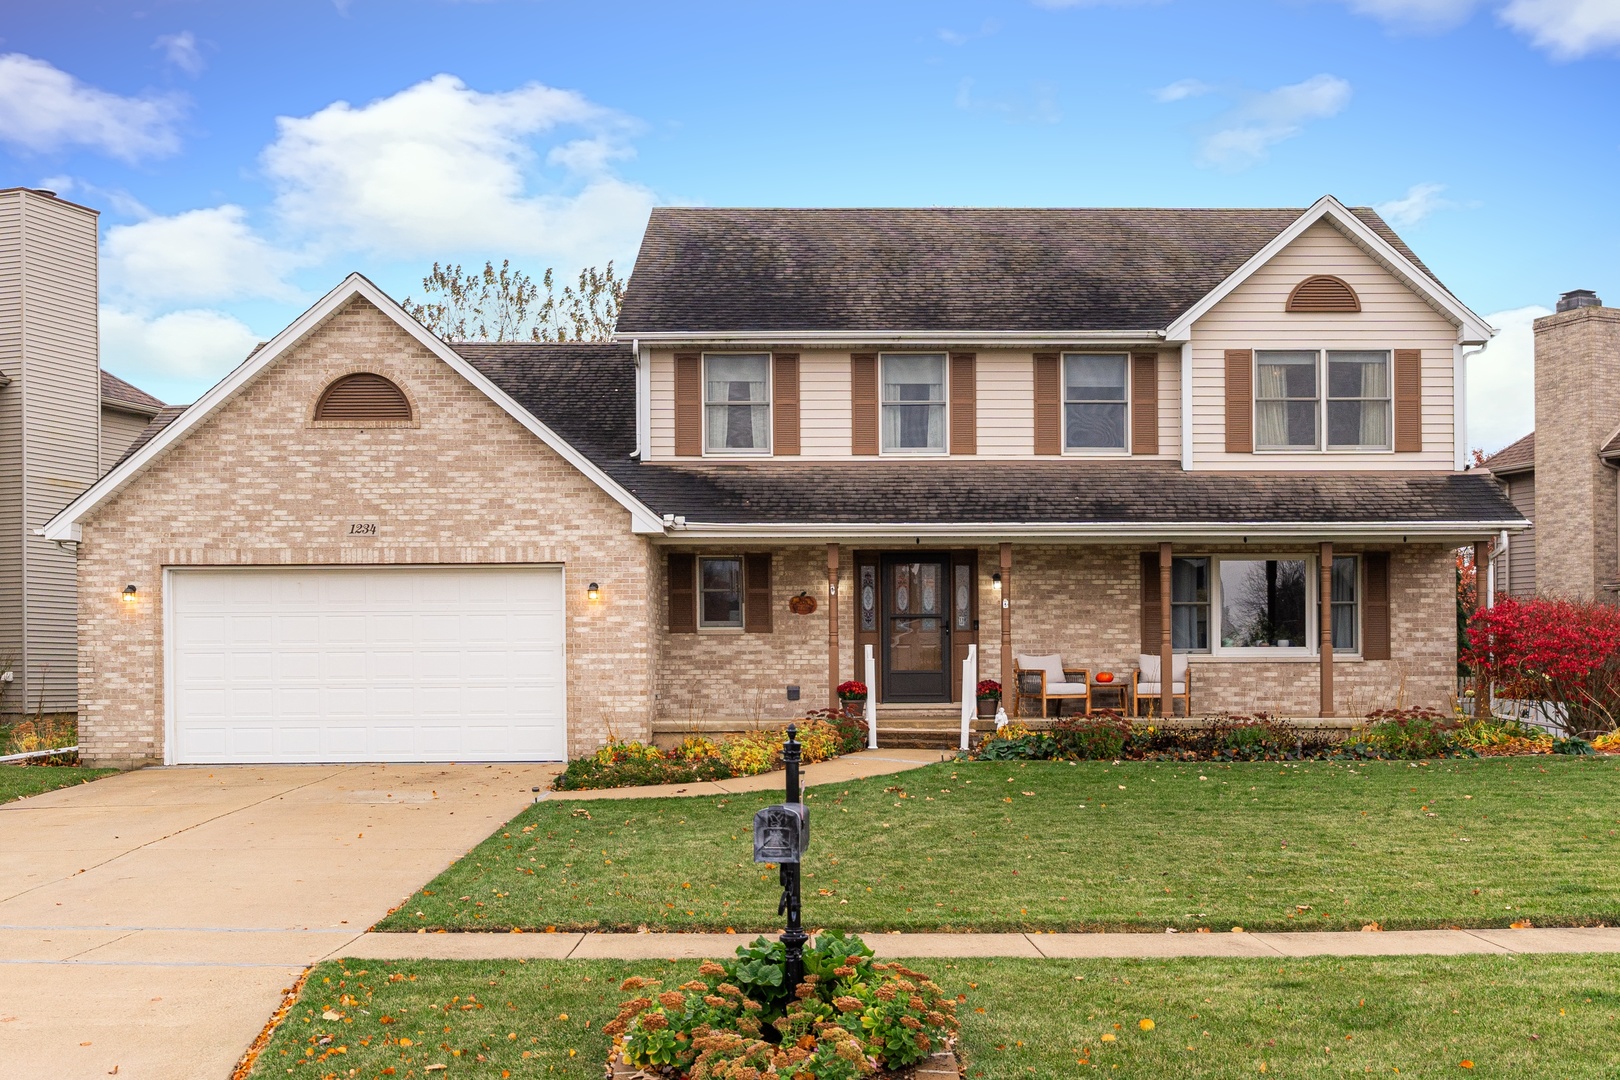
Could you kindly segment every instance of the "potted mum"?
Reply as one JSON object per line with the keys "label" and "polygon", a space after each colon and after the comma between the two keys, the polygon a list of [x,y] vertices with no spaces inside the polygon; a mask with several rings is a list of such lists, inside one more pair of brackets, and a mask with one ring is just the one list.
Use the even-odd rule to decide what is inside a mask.
{"label": "potted mum", "polygon": [[866,703],[868,696],[868,688],[865,683],[855,680],[849,680],[837,685],[837,695],[842,705],[843,713],[846,717],[858,719],[864,717]]}
{"label": "potted mum", "polygon": [[997,680],[985,679],[978,682],[976,691],[977,703],[977,716],[982,719],[994,719],[1001,697],[1001,685]]}

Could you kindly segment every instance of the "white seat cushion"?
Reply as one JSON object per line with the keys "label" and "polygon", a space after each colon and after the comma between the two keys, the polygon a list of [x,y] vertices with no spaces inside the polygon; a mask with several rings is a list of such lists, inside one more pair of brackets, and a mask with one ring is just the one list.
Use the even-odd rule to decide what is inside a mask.
{"label": "white seat cushion", "polygon": [[1021,655],[1017,657],[1017,665],[1025,671],[1043,670],[1046,674],[1046,682],[1048,693],[1052,692],[1054,684],[1063,682],[1065,676],[1061,657],[1058,653],[1048,655]]}
{"label": "white seat cushion", "polygon": [[[1144,696],[1157,696],[1160,692],[1159,684],[1155,682],[1142,682],[1137,687],[1137,692]],[[1182,682],[1173,682],[1171,692],[1172,696],[1186,693],[1186,684]]]}
{"label": "white seat cushion", "polygon": [[1060,682],[1054,683],[1049,680],[1046,686],[1047,695],[1084,695],[1088,693],[1087,684],[1078,682]]}
{"label": "white seat cushion", "polygon": [[[1150,682],[1156,687],[1161,677],[1160,666],[1160,659],[1159,655],[1139,654],[1139,665],[1143,688]],[[1186,653],[1176,653],[1172,659],[1172,684],[1182,684],[1187,677],[1188,657]]]}

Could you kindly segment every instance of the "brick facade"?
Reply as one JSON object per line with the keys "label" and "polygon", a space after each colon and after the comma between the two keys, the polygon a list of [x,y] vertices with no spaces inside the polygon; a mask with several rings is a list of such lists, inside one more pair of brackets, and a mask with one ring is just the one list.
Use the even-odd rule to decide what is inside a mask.
{"label": "brick facade", "polygon": [[1535,323],[1536,385],[1535,405],[1536,421],[1535,462],[1536,587],[1541,593],[1577,599],[1615,599],[1615,592],[1604,589],[1620,578],[1620,553],[1617,549],[1617,471],[1603,464],[1596,452],[1620,425],[1620,308],[1582,307],[1538,319]]}
{"label": "brick facade", "polygon": [[[656,719],[668,725],[700,720],[733,719],[739,728],[760,720],[785,720],[824,703],[827,665],[826,574],[825,547],[776,549],[773,553],[773,601],[777,612],[772,635],[719,632],[662,635]],[[1068,663],[1129,674],[1141,651],[1140,546],[1066,545],[1014,545],[1010,586],[1014,654],[1060,653]],[[1454,558],[1451,549],[1440,544],[1395,547],[1390,562],[1391,660],[1336,659],[1335,710],[1339,716],[1361,716],[1374,709],[1407,706],[1447,707],[1456,685]],[[1319,666],[1313,657],[1246,661],[1200,655],[1192,660],[1194,712],[1266,712],[1295,718],[1319,715]],[[996,546],[979,550],[980,677],[1001,679],[999,601],[990,577],[1000,564]],[[853,637],[852,558],[848,548],[841,553],[840,677],[861,677]],[[818,612],[807,617],[788,614],[785,601],[802,589],[819,598]],[[1228,546],[1178,545],[1177,554],[1230,554],[1245,550]],[[1267,547],[1267,555],[1315,555],[1315,550]],[[803,702],[788,702],[786,686],[801,685]],[[1337,554],[1360,554],[1358,545],[1340,545]],[[679,549],[731,555],[739,549]]]}
{"label": "brick facade", "polygon": [[[631,531],[628,512],[370,304],[358,297],[289,351],[83,522],[79,593],[81,754],[88,764],[127,766],[163,761],[163,567],[211,565],[563,564],[567,574],[567,644],[570,754],[586,752],[607,737],[648,738],[654,686],[654,620],[649,617],[649,589],[656,579],[648,542]],[[377,371],[404,387],[417,414],[411,425],[368,429],[316,424],[309,417],[318,394],[336,375],[355,370]],[[378,521],[376,538],[350,538],[344,534],[350,521]],[[588,581],[600,583],[603,597],[593,605],[583,594]],[[119,600],[126,584],[139,588],[135,604]]]}

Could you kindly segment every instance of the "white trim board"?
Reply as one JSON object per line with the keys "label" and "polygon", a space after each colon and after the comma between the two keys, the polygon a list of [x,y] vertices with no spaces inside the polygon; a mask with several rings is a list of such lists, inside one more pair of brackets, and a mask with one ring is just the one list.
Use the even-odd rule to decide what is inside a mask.
{"label": "white trim board", "polygon": [[355,296],[372,303],[432,354],[438,357],[567,462],[602,489],[631,514],[634,534],[664,534],[664,522],[640,501],[488,379],[471,364],[402,309],[399,304],[359,273],[353,273],[197,400],[134,455],[109,472],[45,524],[40,533],[50,540],[78,540],[80,519],[123,487],[151,462],[184,437],[225,402]]}
{"label": "white trim board", "polygon": [[1325,195],[1216,287],[1170,324],[1163,334],[1168,342],[1190,340],[1192,326],[1222,300],[1310,227],[1324,218],[1457,326],[1459,344],[1482,344],[1495,335],[1496,330],[1381,237],[1332,195]]}

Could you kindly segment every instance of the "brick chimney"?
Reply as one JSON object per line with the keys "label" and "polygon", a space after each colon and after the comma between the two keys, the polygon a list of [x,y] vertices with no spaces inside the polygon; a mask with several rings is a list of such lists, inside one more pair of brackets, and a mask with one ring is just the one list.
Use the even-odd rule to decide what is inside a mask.
{"label": "brick chimney", "polygon": [[1572,598],[1617,600],[1611,586],[1620,580],[1620,502],[1617,498],[1617,470],[1606,465],[1598,453],[1620,427],[1620,309],[1605,307],[1591,290],[1575,290],[1562,294],[1555,313],[1535,321],[1535,444],[1537,572],[1538,591]]}

